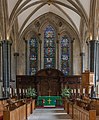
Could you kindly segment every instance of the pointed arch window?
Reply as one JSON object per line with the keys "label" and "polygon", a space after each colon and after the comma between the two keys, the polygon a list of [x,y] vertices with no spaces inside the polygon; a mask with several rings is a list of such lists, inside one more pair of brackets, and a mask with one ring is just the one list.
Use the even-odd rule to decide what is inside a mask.
{"label": "pointed arch window", "polygon": [[65,76],[70,74],[70,55],[71,57],[70,52],[70,45],[71,47],[70,43],[71,43],[69,38],[65,35],[64,35],[61,40],[61,70],[64,74]]}
{"label": "pointed arch window", "polygon": [[45,30],[44,33],[44,68],[55,68],[55,32],[54,28],[50,25],[48,25]]}
{"label": "pointed arch window", "polygon": [[30,64],[29,67],[30,65],[29,74],[32,75],[33,75],[37,72],[38,68],[38,43],[36,37],[34,37],[30,39],[29,42],[29,58]]}

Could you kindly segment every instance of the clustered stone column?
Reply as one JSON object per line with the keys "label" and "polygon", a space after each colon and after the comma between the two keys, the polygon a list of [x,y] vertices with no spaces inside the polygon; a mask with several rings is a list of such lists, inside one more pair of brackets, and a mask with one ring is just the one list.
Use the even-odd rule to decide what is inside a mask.
{"label": "clustered stone column", "polygon": [[15,73],[17,76],[17,59],[19,58],[17,58],[19,55],[19,53],[17,52],[14,53],[15,61]]}
{"label": "clustered stone column", "polygon": [[73,44],[75,40],[75,39],[74,37],[71,41],[71,61],[70,70],[70,74],[73,75]]}
{"label": "clustered stone column", "polygon": [[85,53],[83,52],[80,53],[81,59],[81,71],[83,74],[84,70],[84,59]]}
{"label": "clustered stone column", "polygon": [[1,77],[2,75],[1,74],[2,64],[1,61],[2,63],[1,58],[2,58],[1,55],[2,55],[1,52],[1,42],[0,45],[0,80],[1,82]]}
{"label": "clustered stone column", "polygon": [[28,67],[27,63],[28,59],[28,54],[27,56],[28,52],[27,54],[28,48],[28,42],[27,39],[26,41],[24,37],[25,45],[25,74],[28,75]]}
{"label": "clustered stone column", "polygon": [[39,39],[40,51],[40,61],[39,59],[40,63],[39,62],[40,66],[40,70],[42,66],[41,67],[42,62],[41,64],[42,61],[41,58],[42,60],[41,55],[42,52],[41,51],[42,42],[41,38],[41,34],[39,32],[38,37],[39,35]]}
{"label": "clustered stone column", "polygon": [[96,88],[96,82],[99,81],[99,41],[97,40],[92,40],[90,41],[89,42],[89,68],[90,72],[94,72],[95,77],[94,80],[95,78],[94,84]]}
{"label": "clustered stone column", "polygon": [[7,40],[3,40],[2,43],[2,66],[3,64],[2,68],[3,66],[2,70],[3,72],[1,73],[3,73],[2,77],[3,75],[3,82],[4,92],[4,96],[2,97],[9,97],[9,91],[11,76],[11,46],[12,42]]}

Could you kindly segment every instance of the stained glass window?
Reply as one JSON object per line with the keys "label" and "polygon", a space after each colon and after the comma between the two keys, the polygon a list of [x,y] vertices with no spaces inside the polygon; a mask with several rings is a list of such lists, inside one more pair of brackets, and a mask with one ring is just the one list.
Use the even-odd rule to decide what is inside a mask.
{"label": "stained glass window", "polygon": [[44,68],[55,68],[55,32],[54,28],[50,25],[48,25],[45,30],[44,33]]}
{"label": "stained glass window", "polygon": [[38,48],[38,45],[37,40],[34,36],[34,38],[31,38],[29,41],[29,54],[30,52],[29,57],[30,63],[29,67],[30,65],[29,74],[32,75],[33,75],[37,72],[38,66],[37,62],[38,64],[38,50],[37,52]]}
{"label": "stained glass window", "polygon": [[61,70],[64,74],[65,75],[69,75],[70,71],[70,41],[68,37],[67,36],[63,36],[61,40]]}

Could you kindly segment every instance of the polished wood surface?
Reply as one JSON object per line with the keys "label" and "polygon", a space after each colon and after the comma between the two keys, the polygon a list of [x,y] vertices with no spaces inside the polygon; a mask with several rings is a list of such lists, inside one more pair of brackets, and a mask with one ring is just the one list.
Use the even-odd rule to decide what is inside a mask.
{"label": "polished wood surface", "polygon": [[85,93],[84,94],[89,95],[87,94],[91,94],[91,89],[94,84],[94,73],[92,72],[86,71],[82,73],[82,77],[81,88],[81,94],[83,94],[83,89],[84,87],[85,89]]}
{"label": "polished wood surface", "polygon": [[96,110],[94,109],[90,110],[92,109],[87,110],[86,108],[85,110],[85,107],[80,105],[79,107],[77,104],[76,104],[68,100],[63,101],[65,102],[65,103],[64,107],[67,107],[63,109],[67,110],[66,111],[67,113],[68,111],[68,113],[73,119],[74,120],[98,120],[99,116],[97,115],[96,114]]}
{"label": "polished wood surface", "polygon": [[[8,108],[4,109],[3,114],[3,120],[26,120],[29,115],[34,111],[35,107],[34,103],[35,105],[35,100],[19,100],[18,102],[18,100],[13,103],[6,106]],[[23,103],[21,102],[23,101]]]}

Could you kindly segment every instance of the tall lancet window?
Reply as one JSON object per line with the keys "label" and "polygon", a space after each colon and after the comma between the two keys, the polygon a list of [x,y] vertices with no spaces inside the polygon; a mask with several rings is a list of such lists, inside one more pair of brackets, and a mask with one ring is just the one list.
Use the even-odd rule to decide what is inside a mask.
{"label": "tall lancet window", "polygon": [[55,68],[55,32],[54,28],[50,25],[48,25],[45,30],[44,33],[44,68]]}
{"label": "tall lancet window", "polygon": [[70,46],[70,41],[68,37],[64,35],[61,40],[61,70],[64,74],[65,75],[69,75],[70,71],[70,48],[71,44]]}
{"label": "tall lancet window", "polygon": [[36,38],[34,37],[30,39],[29,42],[29,59],[30,63],[29,67],[30,65],[29,74],[32,75],[33,75],[37,72],[38,68],[38,43]]}

